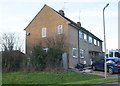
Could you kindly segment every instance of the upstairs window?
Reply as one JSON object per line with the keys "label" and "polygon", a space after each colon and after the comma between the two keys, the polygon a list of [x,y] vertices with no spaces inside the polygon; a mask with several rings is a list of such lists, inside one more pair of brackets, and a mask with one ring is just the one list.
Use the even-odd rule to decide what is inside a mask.
{"label": "upstairs window", "polygon": [[42,37],[46,37],[46,28],[42,28]]}
{"label": "upstairs window", "polygon": [[94,45],[97,45],[97,42],[95,38],[94,41]]}
{"label": "upstairs window", "polygon": [[77,58],[77,49],[75,48],[73,48],[73,57],[76,58]]}
{"label": "upstairs window", "polygon": [[92,38],[93,37],[89,36],[89,43],[92,43]]}
{"label": "upstairs window", "polygon": [[98,46],[100,46],[100,42],[98,40]]}
{"label": "upstairs window", "polygon": [[58,34],[62,34],[62,30],[63,26],[62,25],[58,25]]}
{"label": "upstairs window", "polygon": [[79,31],[79,38],[83,38],[83,36],[81,35],[83,35],[81,31]]}
{"label": "upstairs window", "polygon": [[87,34],[84,34],[84,40],[87,41]]}

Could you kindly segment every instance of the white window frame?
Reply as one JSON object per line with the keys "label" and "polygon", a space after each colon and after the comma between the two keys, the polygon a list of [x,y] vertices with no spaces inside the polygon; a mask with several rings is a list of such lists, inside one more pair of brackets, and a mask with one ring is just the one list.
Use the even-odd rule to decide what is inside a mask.
{"label": "white window frame", "polygon": [[46,28],[44,28],[46,27],[42,28],[42,37],[46,37]]}
{"label": "white window frame", "polygon": [[58,25],[57,30],[58,28],[58,34],[62,34],[63,32],[63,26],[62,25]]}
{"label": "white window frame", "polygon": [[[73,48],[72,51],[72,56],[75,58],[77,58],[77,52],[77,48]],[[75,53],[76,55],[74,55],[74,51]]]}
{"label": "white window frame", "polygon": [[47,52],[48,50],[48,48],[43,48],[43,50]]}
{"label": "white window frame", "polygon": [[98,41],[98,46],[100,46],[100,41]]}
{"label": "white window frame", "polygon": [[83,38],[83,34],[82,31],[79,31],[79,38]]}
{"label": "white window frame", "polygon": [[84,50],[82,49],[80,49],[80,58],[84,58]]}
{"label": "white window frame", "polygon": [[84,40],[87,41],[87,34],[84,33]]}
{"label": "white window frame", "polygon": [[97,41],[98,40],[94,39],[94,45],[97,45]]}
{"label": "white window frame", "polygon": [[88,40],[89,38],[89,43],[92,43],[92,37],[90,35],[89,37]]}

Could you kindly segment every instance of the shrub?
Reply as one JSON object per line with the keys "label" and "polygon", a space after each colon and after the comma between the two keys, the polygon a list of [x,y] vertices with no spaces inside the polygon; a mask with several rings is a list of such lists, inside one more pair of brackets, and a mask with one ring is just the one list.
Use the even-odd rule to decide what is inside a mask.
{"label": "shrub", "polygon": [[18,50],[12,51],[14,50],[10,51],[3,51],[2,54],[2,71],[4,72],[8,72],[17,71],[21,68],[21,64],[23,60],[25,57],[25,55],[19,51]]}
{"label": "shrub", "polygon": [[32,67],[37,71],[41,71],[44,70],[45,66],[45,63],[46,53],[40,45],[36,45],[33,49],[32,55],[31,58]]}
{"label": "shrub", "polygon": [[58,72],[58,69],[59,71],[62,67],[62,55],[63,51],[59,50],[60,49],[52,48],[50,47],[47,52],[46,63],[46,69],[47,71],[51,71]]}

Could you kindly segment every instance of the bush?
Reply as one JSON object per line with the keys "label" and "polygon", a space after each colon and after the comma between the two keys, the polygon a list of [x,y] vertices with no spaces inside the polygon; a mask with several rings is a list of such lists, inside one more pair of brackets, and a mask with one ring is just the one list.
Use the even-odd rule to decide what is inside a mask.
{"label": "bush", "polygon": [[25,55],[19,51],[17,50],[13,51],[3,51],[2,54],[2,71],[5,72],[9,72],[16,71],[20,70],[21,66],[21,62],[22,64],[24,57],[25,59]]}
{"label": "bush", "polygon": [[49,63],[49,64],[54,67],[56,66],[59,67],[61,66],[62,56],[63,51],[62,53],[62,51],[54,48],[49,48],[47,54],[47,56],[46,61],[51,63]]}
{"label": "bush", "polygon": [[33,50],[31,60],[32,65],[32,69],[34,69],[36,71],[45,71],[43,70],[48,71],[55,71],[53,72],[60,70],[62,66],[62,55],[63,51],[60,50],[55,48],[49,47],[47,52],[43,50],[43,48],[39,45],[38,45],[34,47]]}
{"label": "bush", "polygon": [[41,71],[45,69],[45,63],[46,53],[40,45],[38,45],[34,47],[33,50],[31,58],[31,61],[33,69],[37,71]]}

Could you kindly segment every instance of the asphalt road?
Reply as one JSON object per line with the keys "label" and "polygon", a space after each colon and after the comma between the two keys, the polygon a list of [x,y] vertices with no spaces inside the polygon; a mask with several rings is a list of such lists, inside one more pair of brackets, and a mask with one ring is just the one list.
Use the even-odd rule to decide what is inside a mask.
{"label": "asphalt road", "polygon": [[109,82],[100,84],[92,85],[90,86],[120,86],[120,82],[118,81],[114,81],[116,82]]}

